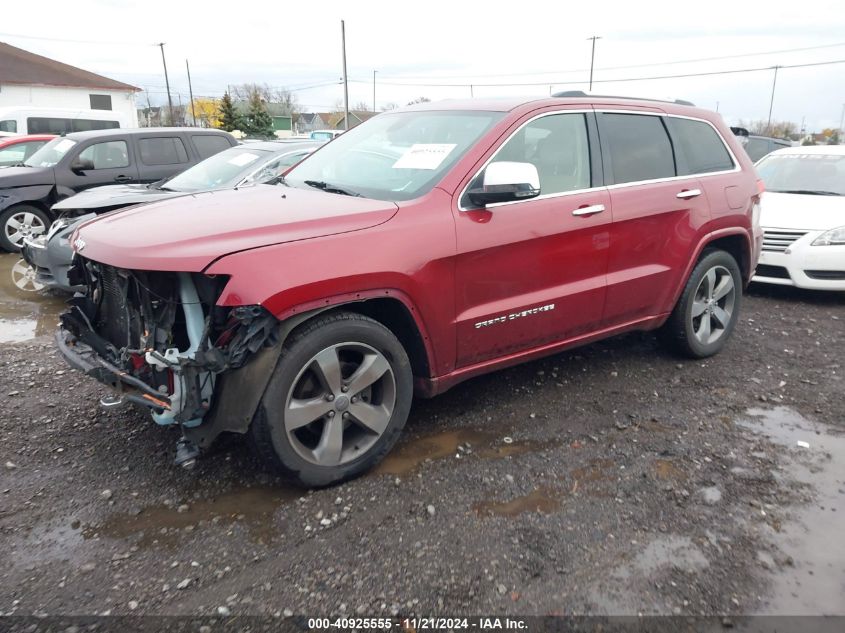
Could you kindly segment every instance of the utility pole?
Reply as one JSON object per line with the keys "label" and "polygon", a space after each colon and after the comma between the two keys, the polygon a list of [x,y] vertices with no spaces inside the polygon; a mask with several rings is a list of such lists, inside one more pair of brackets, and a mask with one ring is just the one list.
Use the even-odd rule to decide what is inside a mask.
{"label": "utility pole", "polygon": [[168,114],[169,124],[172,125],[173,119],[173,112],[172,99],[170,90],[165,57],[164,50],[163,48],[165,44],[164,42],[156,44],[161,48],[161,52],[164,70],[166,85],[168,100]]}
{"label": "utility pole", "polygon": [[376,109],[376,76],[377,70],[373,70],[373,110],[374,114],[377,110]]}
{"label": "utility pole", "polygon": [[347,65],[346,60],[345,31],[345,24],[344,20],[341,20],[342,44],[342,64],[343,74],[344,96],[344,111],[345,115],[344,120],[344,126],[345,130],[349,130],[349,113],[348,90]]}
{"label": "utility pole", "polygon": [[842,109],[842,113],[840,123],[840,130],[843,136],[845,136],[845,103],[843,103]]}
{"label": "utility pole", "polygon": [[197,122],[195,113],[194,102],[189,64],[188,59],[186,59],[186,65],[187,73],[189,88],[189,94],[191,102],[191,110],[193,126],[195,127],[197,126]]}
{"label": "utility pole", "polygon": [[773,103],[775,95],[775,90],[778,70],[779,66],[773,66],[774,74],[771,95],[767,126],[767,134],[771,134],[771,123],[773,107]]}
{"label": "utility pole", "polygon": [[590,92],[592,90],[593,76],[594,65],[595,45],[597,39],[601,39],[601,36],[594,36],[587,38],[588,40],[592,40],[591,62],[590,69],[589,88]]}

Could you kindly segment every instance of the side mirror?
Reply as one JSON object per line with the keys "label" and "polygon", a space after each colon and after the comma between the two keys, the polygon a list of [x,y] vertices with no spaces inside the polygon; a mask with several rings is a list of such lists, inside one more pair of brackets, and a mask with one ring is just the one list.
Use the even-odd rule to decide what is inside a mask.
{"label": "side mirror", "polygon": [[72,161],[69,167],[74,172],[78,174],[85,171],[94,169],[94,164],[92,160],[88,159],[83,159],[79,157],[75,157]]}
{"label": "side mirror", "polygon": [[540,185],[539,176],[536,168],[532,163],[502,161],[489,164],[485,169],[482,187],[469,190],[468,195],[473,204],[480,206],[498,203],[521,200],[535,197],[540,194]]}

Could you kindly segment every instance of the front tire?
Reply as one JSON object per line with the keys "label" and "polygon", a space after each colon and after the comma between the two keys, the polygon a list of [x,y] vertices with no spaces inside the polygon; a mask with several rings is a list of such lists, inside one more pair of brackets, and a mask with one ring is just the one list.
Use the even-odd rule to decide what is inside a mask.
{"label": "front tire", "polygon": [[23,245],[23,240],[27,237],[35,237],[46,234],[50,224],[50,220],[46,213],[37,207],[29,205],[18,205],[4,211],[0,216],[0,248],[10,252],[20,251]]}
{"label": "front tire", "polygon": [[677,352],[689,357],[699,359],[714,355],[722,349],[731,335],[738,319],[742,297],[742,280],[739,266],[731,254],[723,250],[707,249],[694,268],[672,313],[660,332],[660,337],[667,346]]}
{"label": "front tire", "polygon": [[335,484],[362,474],[377,464],[395,444],[407,419],[413,394],[413,382],[409,359],[402,345],[388,329],[376,321],[360,314],[341,312],[318,317],[295,330],[288,339],[250,429],[251,442],[259,456],[288,480],[307,487],[320,487]]}

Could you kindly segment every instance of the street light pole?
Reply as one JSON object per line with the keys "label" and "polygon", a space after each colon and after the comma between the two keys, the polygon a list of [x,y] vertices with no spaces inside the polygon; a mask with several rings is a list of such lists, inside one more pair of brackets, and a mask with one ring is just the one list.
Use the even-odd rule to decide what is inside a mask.
{"label": "street light pole", "polygon": [[173,110],[172,101],[167,70],[165,56],[163,47],[165,43],[164,42],[156,44],[161,48],[161,52],[164,70],[166,85],[168,100],[168,114],[169,124],[172,125],[173,123]]}
{"label": "street light pole", "polygon": [[592,40],[591,59],[590,71],[589,86],[590,91],[592,90],[593,76],[594,65],[595,45],[597,39],[601,39],[601,37],[595,35],[586,39]]}
{"label": "street light pole", "polygon": [[343,74],[344,96],[344,111],[345,115],[344,120],[344,126],[345,130],[349,130],[349,114],[348,91],[347,69],[346,58],[345,35],[345,24],[344,20],[341,20],[342,42],[342,64]]}
{"label": "street light pole", "polygon": [[845,103],[843,103],[842,109],[842,113],[840,123],[840,130],[843,136],[845,136]]}
{"label": "street light pole", "polygon": [[189,64],[188,59],[186,59],[186,65],[188,81],[189,89],[189,94],[191,102],[191,110],[193,126],[196,127],[197,125],[195,110],[194,101],[192,90],[192,85]]}

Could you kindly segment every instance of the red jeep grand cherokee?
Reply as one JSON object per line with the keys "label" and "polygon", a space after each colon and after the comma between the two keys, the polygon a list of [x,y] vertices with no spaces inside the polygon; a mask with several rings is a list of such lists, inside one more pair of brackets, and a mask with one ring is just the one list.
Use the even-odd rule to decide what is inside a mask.
{"label": "red jeep grand cherokee", "polygon": [[280,185],[201,194],[116,212],[85,224],[73,235],[76,279],[88,292],[73,299],[56,338],[70,364],[121,392],[110,403],[129,401],[148,407],[157,423],[182,427],[176,462],[188,464],[223,431],[249,434],[259,454],[292,480],[311,487],[331,484],[364,473],[392,449],[407,419],[413,394],[431,397],[470,377],[627,331],[659,329],[665,341],[694,359],[713,355],[725,345],[737,321],[743,290],[755,269],[762,236],[757,222],[759,186],[751,162],[718,115],[683,104],[607,97],[562,97],[525,101],[481,100],[432,103],[383,114],[337,138],[290,171]]}

